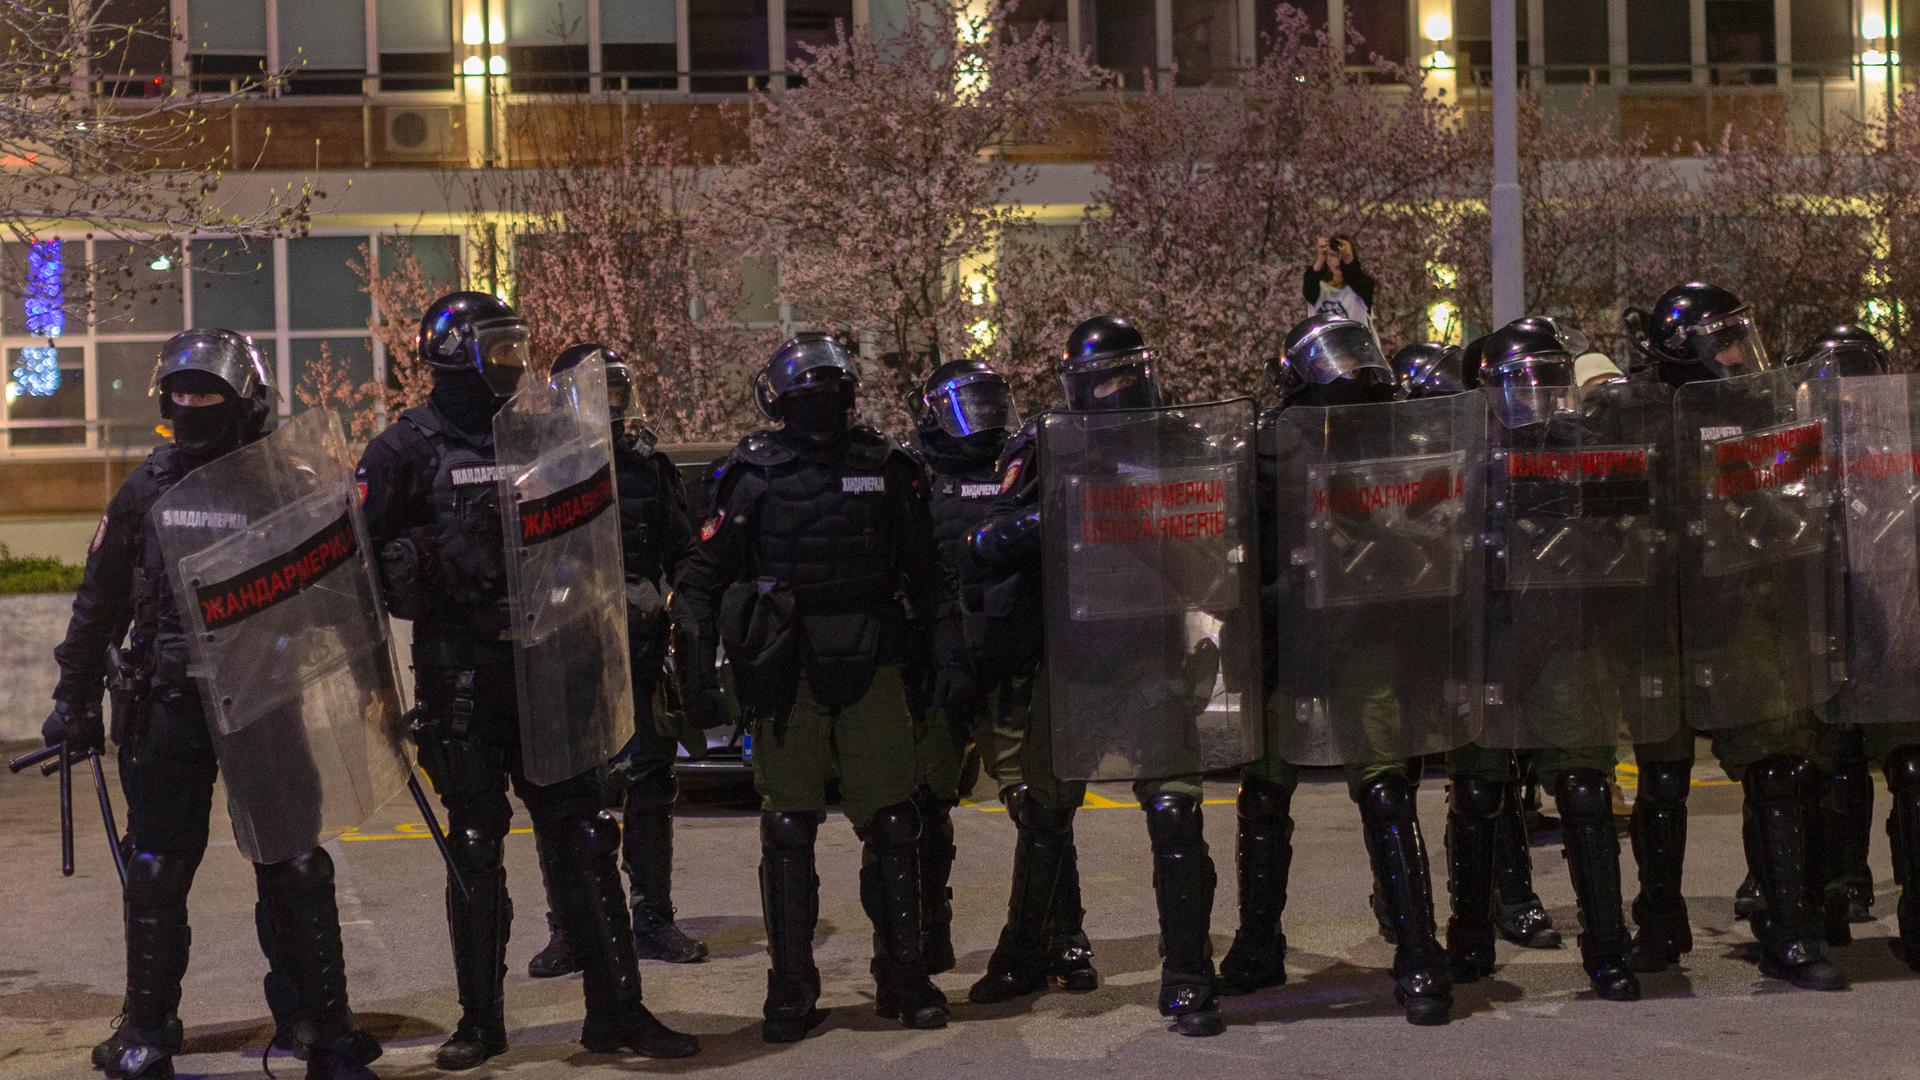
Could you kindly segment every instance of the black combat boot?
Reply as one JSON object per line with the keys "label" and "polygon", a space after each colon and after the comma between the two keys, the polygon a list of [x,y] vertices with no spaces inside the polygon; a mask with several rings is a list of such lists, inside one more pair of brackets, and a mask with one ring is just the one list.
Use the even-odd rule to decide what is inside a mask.
{"label": "black combat boot", "polygon": [[762,1038],[769,1043],[795,1043],[825,1020],[827,1011],[816,1007],[820,992],[820,977],[813,958],[814,933],[818,915],[818,880],[815,872],[814,849],[819,819],[817,814],[766,811],[761,816],[762,855],[760,881],[770,963],[767,994],[763,1008]]}
{"label": "black combat boot", "polygon": [[872,968],[876,981],[876,1009],[883,1017],[898,1018],[904,1027],[922,1030],[944,1028],[949,1015],[945,995],[929,980],[923,948],[923,928],[920,910],[923,894],[920,860],[920,823],[917,809],[910,801],[881,809],[862,831],[864,844],[861,880],[863,902],[873,923],[875,951]]}
{"label": "black combat boot", "polygon": [[1505,795],[1505,783],[1467,776],[1457,776],[1452,779],[1446,839],[1449,868],[1449,892],[1451,911],[1446,934],[1451,977],[1455,984],[1468,984],[1491,975],[1495,967],[1495,935],[1493,901],[1494,855],[1496,824]]}
{"label": "black combat boot", "polygon": [[1858,755],[1845,756],[1830,775],[1818,805],[1819,815],[1816,830],[1823,888],[1823,919],[1827,944],[1838,946],[1852,944],[1851,923],[1872,921],[1871,908],[1874,898],[1871,872],[1867,865],[1872,833],[1873,784],[1862,746]]}
{"label": "black combat boot", "polygon": [[951,934],[953,912],[950,879],[957,852],[951,815],[955,804],[934,798],[931,790],[922,787],[915,798],[921,821],[920,858],[923,893],[922,903],[923,953],[929,975],[951,971],[956,963]]}
{"label": "black combat boot", "polygon": [[1064,847],[1058,886],[1054,891],[1050,917],[1047,971],[1049,984],[1055,989],[1073,993],[1090,992],[1098,988],[1099,978],[1093,962],[1094,951],[1084,929],[1084,910],[1075,844],[1072,829],[1073,809],[1063,814]]}
{"label": "black combat boot", "polygon": [[1750,867],[1760,883],[1761,903],[1751,922],[1762,949],[1761,972],[1769,977],[1782,978],[1803,989],[1838,990],[1847,985],[1841,973],[1825,960],[1819,898],[1823,890],[1813,871],[1812,824],[1821,784],[1818,772],[1805,759],[1783,754],[1767,756],[1745,770],[1743,828]]}
{"label": "black combat boot", "polygon": [[1046,983],[1053,956],[1050,948],[1065,870],[1072,856],[1071,811],[1055,811],[1042,806],[1025,785],[1016,785],[1002,796],[1017,833],[1007,920],[983,976],[969,988],[968,999],[977,1004],[997,1004],[1040,990]]}
{"label": "black combat boot", "polygon": [[616,857],[620,841],[619,822],[609,810],[566,818],[539,826],[543,840],[554,847],[558,912],[582,964],[585,1016],[579,1043],[591,1053],[610,1053],[624,1049],[646,1058],[680,1058],[692,1056],[700,1049],[696,1037],[669,1029],[645,1007],[627,907]]}
{"label": "black combat boot", "polygon": [[1494,859],[1494,883],[1496,905],[1495,928],[1500,937],[1521,947],[1539,949],[1559,948],[1562,939],[1533,886],[1530,847],[1523,803],[1523,784],[1516,779],[1507,782],[1501,809],[1496,819]]}
{"label": "black combat boot", "polygon": [[1690,782],[1690,766],[1684,762],[1640,762],[1639,787],[1630,818],[1630,835],[1641,887],[1631,909],[1636,928],[1631,953],[1633,970],[1643,973],[1664,971],[1692,948],[1690,925],[1682,884],[1688,818],[1687,799]]}
{"label": "black combat boot", "polygon": [[1912,970],[1920,973],[1920,889],[1913,877],[1916,868],[1920,868],[1920,745],[1903,745],[1890,752],[1883,763],[1892,804],[1887,829],[1892,848],[1895,873],[1902,889],[1896,910],[1901,956]]}
{"label": "black combat boot", "polygon": [[1640,987],[1631,966],[1631,943],[1623,911],[1619,841],[1612,822],[1612,779],[1599,769],[1572,769],[1559,776],[1554,796],[1562,821],[1563,848],[1575,891],[1581,922],[1579,942],[1583,965],[1599,998],[1611,1001],[1634,1001],[1640,998]]}
{"label": "black combat boot", "polygon": [[548,905],[546,920],[549,930],[549,941],[529,962],[527,972],[532,979],[560,977],[581,971],[581,964],[557,914],[556,882],[557,874],[554,866],[557,856],[551,849],[552,844],[536,836],[536,852]]}
{"label": "black combat boot", "polygon": [[275,962],[286,978],[300,1007],[291,1031],[311,1080],[372,1080],[375,1074],[367,1067],[383,1050],[371,1035],[355,1027],[349,1004],[331,858],[324,849],[315,849],[293,859],[255,868],[258,891],[267,908]]}
{"label": "black combat boot", "polygon": [[94,1053],[95,1062],[112,1080],[171,1080],[176,1075],[171,1057],[181,1051],[182,1029],[177,1012],[191,939],[185,902],[200,858],[199,854],[135,850],[127,858],[127,885],[124,896],[127,988],[123,999],[124,1018],[113,1036]]}
{"label": "black combat boot", "polygon": [[1149,799],[1143,807],[1146,814],[1154,863],[1153,882],[1157,899],[1163,959],[1159,1008],[1162,1015],[1173,1019],[1173,1031],[1186,1036],[1213,1036],[1225,1030],[1213,989],[1214,967],[1211,954],[1210,919],[1216,884],[1216,872],[1203,835],[1200,800],[1184,793],[1164,792]]}
{"label": "black combat boot", "polygon": [[1360,811],[1374,875],[1374,890],[1395,934],[1396,950],[1393,972],[1396,984],[1396,998],[1405,1008],[1409,1023],[1426,1026],[1448,1023],[1452,1001],[1448,956],[1437,940],[1428,859],[1415,810],[1414,791],[1406,775],[1392,772],[1371,780],[1360,794]]}
{"label": "black combat boot", "polygon": [[512,908],[500,851],[506,824],[493,828],[456,828],[447,839],[468,891],[464,898],[450,879],[445,894],[454,955],[457,992],[463,1013],[452,1034],[435,1053],[435,1066],[447,1072],[471,1069],[508,1049],[503,1014],[503,989],[506,947],[512,922]]}
{"label": "black combat boot", "polygon": [[623,850],[632,893],[632,931],[637,958],[679,964],[699,963],[709,957],[709,946],[688,936],[677,926],[672,898],[674,829],[671,796],[664,805],[639,808],[629,803],[624,817]]}
{"label": "black combat boot", "polygon": [[1281,926],[1286,900],[1292,853],[1291,791],[1286,787],[1251,775],[1242,780],[1236,806],[1238,831],[1236,854],[1240,924],[1231,947],[1219,967],[1218,990],[1222,996],[1249,994],[1265,987],[1285,985],[1287,942]]}

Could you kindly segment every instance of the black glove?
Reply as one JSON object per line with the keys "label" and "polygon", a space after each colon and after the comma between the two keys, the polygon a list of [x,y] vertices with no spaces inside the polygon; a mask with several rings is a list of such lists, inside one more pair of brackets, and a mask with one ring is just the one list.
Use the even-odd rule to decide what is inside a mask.
{"label": "black glove", "polygon": [[69,752],[87,750],[103,753],[105,736],[102,712],[97,706],[88,706],[75,709],[63,702],[57,702],[40,729],[46,746],[52,746],[62,742],[69,743]]}
{"label": "black glove", "polygon": [[443,539],[435,553],[441,581],[456,602],[464,606],[475,606],[497,598],[501,593],[504,581],[502,553],[498,546],[462,533],[456,533]]}
{"label": "black glove", "polygon": [[687,722],[691,728],[702,731],[729,723],[730,719],[725,696],[718,686],[708,686],[693,690],[687,696]]}
{"label": "black glove", "polygon": [[978,686],[971,672],[965,668],[956,666],[941,666],[936,673],[932,694],[932,699],[935,705],[950,712],[968,710],[974,705],[978,697]]}

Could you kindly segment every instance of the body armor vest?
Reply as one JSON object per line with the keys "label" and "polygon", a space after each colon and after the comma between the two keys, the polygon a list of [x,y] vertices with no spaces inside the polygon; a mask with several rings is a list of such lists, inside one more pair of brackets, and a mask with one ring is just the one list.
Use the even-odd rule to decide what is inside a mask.
{"label": "body armor vest", "polygon": [[444,538],[464,534],[498,556],[491,575],[490,599],[479,612],[463,605],[444,590],[428,590],[415,630],[417,640],[496,640],[507,627],[507,606],[502,531],[498,492],[499,468],[494,459],[492,435],[475,436],[457,430],[431,403],[406,410],[399,418],[424,440],[431,450],[431,498],[435,523]]}

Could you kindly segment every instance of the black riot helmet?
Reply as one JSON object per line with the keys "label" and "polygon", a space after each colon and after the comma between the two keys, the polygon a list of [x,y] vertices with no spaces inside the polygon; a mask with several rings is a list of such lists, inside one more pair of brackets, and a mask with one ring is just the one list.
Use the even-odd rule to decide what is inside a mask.
{"label": "black riot helmet", "polygon": [[1158,407],[1160,399],[1154,368],[1154,355],[1140,331],[1131,322],[1119,316],[1103,315],[1084,320],[1072,331],[1055,370],[1069,411],[1094,411]]}
{"label": "black riot helmet", "polygon": [[1823,332],[1790,358],[1789,364],[1817,363],[1819,375],[1840,377],[1888,374],[1891,370],[1891,358],[1884,346],[1869,330],[1854,324],[1839,324]]}
{"label": "black riot helmet", "polygon": [[1435,397],[1460,393],[1472,388],[1465,378],[1464,350],[1459,346],[1430,342],[1405,346],[1395,353],[1391,363],[1396,384],[1401,393],[1410,398]]}
{"label": "black riot helmet", "polygon": [[953,438],[960,439],[1008,432],[1018,425],[1019,419],[1011,388],[1006,379],[984,362],[963,359],[950,361],[939,366],[925,379],[917,393],[910,394],[908,404],[919,432],[924,436],[940,431]]}
{"label": "black riot helmet", "polygon": [[831,335],[823,332],[801,332],[778,347],[754,381],[755,403],[769,420],[783,420],[783,403],[794,397],[822,393],[844,395],[850,411],[853,394],[861,383],[858,365],[851,353]]}
{"label": "black riot helmet", "polygon": [[172,392],[218,394],[225,398],[232,421],[231,432],[244,442],[258,435],[273,412],[277,397],[263,353],[249,337],[227,329],[190,329],[175,335],[160,348],[148,393],[159,397],[162,417],[175,422],[176,436],[188,441],[193,437],[181,429],[179,410],[171,401]]}
{"label": "black riot helmet", "polygon": [[1360,323],[1330,314],[1317,314],[1295,325],[1286,338],[1283,355],[1268,361],[1268,376],[1280,393],[1283,406],[1295,404],[1326,406],[1386,402],[1395,396],[1393,369],[1382,356],[1370,329]]}
{"label": "black riot helmet", "polygon": [[418,357],[437,374],[467,371],[476,372],[496,398],[505,399],[515,393],[529,363],[529,332],[526,324],[507,303],[489,293],[462,291],[445,295],[428,307],[421,320],[418,342]]}
{"label": "black riot helmet", "polygon": [[1514,429],[1545,422],[1557,412],[1572,411],[1576,401],[1575,353],[1569,346],[1570,340],[1584,344],[1584,336],[1573,338],[1551,319],[1527,317],[1515,321],[1487,336],[1483,342],[1479,383],[1486,392],[1493,411],[1507,428]]}
{"label": "black riot helmet", "polygon": [[1749,306],[1728,289],[1702,282],[1691,282],[1668,289],[1650,312],[1630,309],[1622,314],[1622,324],[1635,348],[1658,365],[1662,380],[1673,384],[1754,374],[1776,366],[1767,355]]}
{"label": "black riot helmet", "polygon": [[621,440],[623,447],[649,454],[657,438],[647,424],[644,412],[638,406],[631,370],[620,353],[609,346],[597,343],[578,343],[563,350],[555,359],[550,370],[549,380],[596,357],[601,360],[605,373],[609,414],[616,437]]}

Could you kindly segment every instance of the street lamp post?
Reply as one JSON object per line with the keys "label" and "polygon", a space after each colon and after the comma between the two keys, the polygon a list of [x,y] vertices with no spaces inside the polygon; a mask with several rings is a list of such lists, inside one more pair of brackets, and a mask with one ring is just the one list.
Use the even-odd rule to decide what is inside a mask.
{"label": "street lamp post", "polygon": [[1524,263],[1522,198],[1518,180],[1517,147],[1517,34],[1515,0],[1492,0],[1493,133],[1494,171],[1490,196],[1493,322],[1497,327],[1524,315]]}

